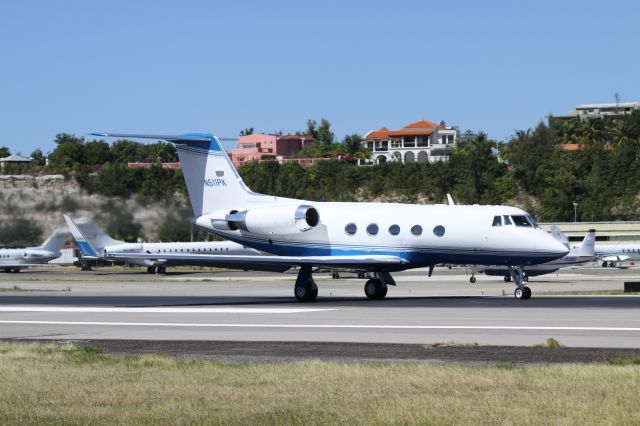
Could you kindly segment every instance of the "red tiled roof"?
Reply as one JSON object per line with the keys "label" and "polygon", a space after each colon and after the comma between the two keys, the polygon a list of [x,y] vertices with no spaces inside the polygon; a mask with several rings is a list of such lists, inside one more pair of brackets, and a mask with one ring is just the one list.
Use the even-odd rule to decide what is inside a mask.
{"label": "red tiled roof", "polygon": [[389,136],[389,129],[385,127],[383,127],[378,130],[369,132],[365,137],[365,140],[381,139],[386,138]]}
{"label": "red tiled roof", "polygon": [[412,123],[404,127],[403,129],[415,129],[417,128],[422,129],[427,129],[440,128],[444,127],[440,125],[427,120],[421,120]]}

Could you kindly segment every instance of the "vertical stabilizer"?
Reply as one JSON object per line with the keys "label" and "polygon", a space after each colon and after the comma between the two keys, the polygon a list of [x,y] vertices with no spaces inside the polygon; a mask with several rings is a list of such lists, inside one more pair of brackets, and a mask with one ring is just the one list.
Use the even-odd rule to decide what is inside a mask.
{"label": "vertical stabilizer", "polygon": [[49,251],[55,253],[59,253],[62,248],[63,248],[65,243],[70,239],[71,235],[69,231],[65,229],[57,229],[42,245],[36,248],[36,249]]}
{"label": "vertical stabilizer", "polygon": [[575,249],[577,255],[583,257],[595,257],[595,237],[596,229],[590,229],[586,234],[580,246]]}
{"label": "vertical stabilizer", "polygon": [[218,212],[226,215],[229,211],[245,209],[251,202],[268,202],[274,198],[251,192],[244,184],[240,176],[230,160],[218,138],[210,134],[193,133],[180,135],[146,135],[136,134],[94,133],[95,136],[126,138],[160,139],[174,143],[177,150],[194,214],[196,218],[209,213]]}
{"label": "vertical stabilizer", "polygon": [[98,256],[103,252],[105,247],[112,245],[122,244],[122,241],[114,240],[101,229],[94,221],[89,219],[79,220],[73,220],[68,215],[64,215],[65,219],[74,237],[84,256],[89,256],[93,257]]}

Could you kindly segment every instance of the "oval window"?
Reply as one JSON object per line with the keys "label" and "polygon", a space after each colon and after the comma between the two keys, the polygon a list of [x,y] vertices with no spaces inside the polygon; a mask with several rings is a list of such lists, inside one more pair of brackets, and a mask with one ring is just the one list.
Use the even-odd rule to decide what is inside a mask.
{"label": "oval window", "polygon": [[411,233],[414,235],[418,236],[422,234],[422,227],[419,225],[414,225],[411,229]]}
{"label": "oval window", "polygon": [[377,224],[373,223],[367,226],[366,230],[369,235],[375,235],[378,233],[379,229]]}
{"label": "oval window", "polygon": [[357,231],[357,226],[353,223],[348,223],[345,228],[345,232],[349,235],[354,235]]}
{"label": "oval window", "polygon": [[444,226],[440,225],[437,225],[433,230],[433,232],[436,236],[441,237],[445,234],[445,230]]}
{"label": "oval window", "polygon": [[389,227],[389,230],[388,230],[391,235],[398,235],[400,232],[400,228],[398,225],[394,224]]}

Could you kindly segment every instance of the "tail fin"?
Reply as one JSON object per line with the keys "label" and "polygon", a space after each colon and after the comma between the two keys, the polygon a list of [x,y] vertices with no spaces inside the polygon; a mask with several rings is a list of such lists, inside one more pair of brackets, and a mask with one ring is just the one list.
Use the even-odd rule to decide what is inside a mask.
{"label": "tail fin", "polygon": [[251,192],[245,185],[237,171],[231,162],[218,138],[210,134],[193,133],[182,135],[151,135],[129,134],[93,134],[94,136],[160,139],[174,143],[177,149],[195,218],[215,211],[227,213],[232,210],[240,210],[256,199],[265,202],[269,202],[269,197]]}
{"label": "tail fin", "polygon": [[44,250],[52,252],[57,253],[63,248],[65,243],[70,239],[71,235],[69,231],[65,229],[58,229],[53,232],[53,234],[40,246],[36,249]]}
{"label": "tail fin", "polygon": [[87,219],[73,221],[68,215],[64,215],[66,221],[83,255],[94,257],[99,256],[103,252],[105,247],[123,243],[122,241],[114,240],[103,231],[93,220]]}
{"label": "tail fin", "polygon": [[591,257],[595,257],[595,237],[596,229],[590,229],[586,234],[580,246],[576,247],[576,253],[578,256]]}
{"label": "tail fin", "polygon": [[567,237],[562,233],[557,225],[552,225],[551,229],[552,231],[552,236],[557,240],[562,243],[565,247],[570,248],[570,243]]}

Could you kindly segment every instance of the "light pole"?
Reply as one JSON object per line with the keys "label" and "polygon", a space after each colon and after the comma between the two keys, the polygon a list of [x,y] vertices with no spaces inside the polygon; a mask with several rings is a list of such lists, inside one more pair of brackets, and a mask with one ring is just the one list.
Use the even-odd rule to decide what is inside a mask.
{"label": "light pole", "polygon": [[577,202],[573,202],[574,210],[574,222],[577,222],[577,208],[578,204]]}

